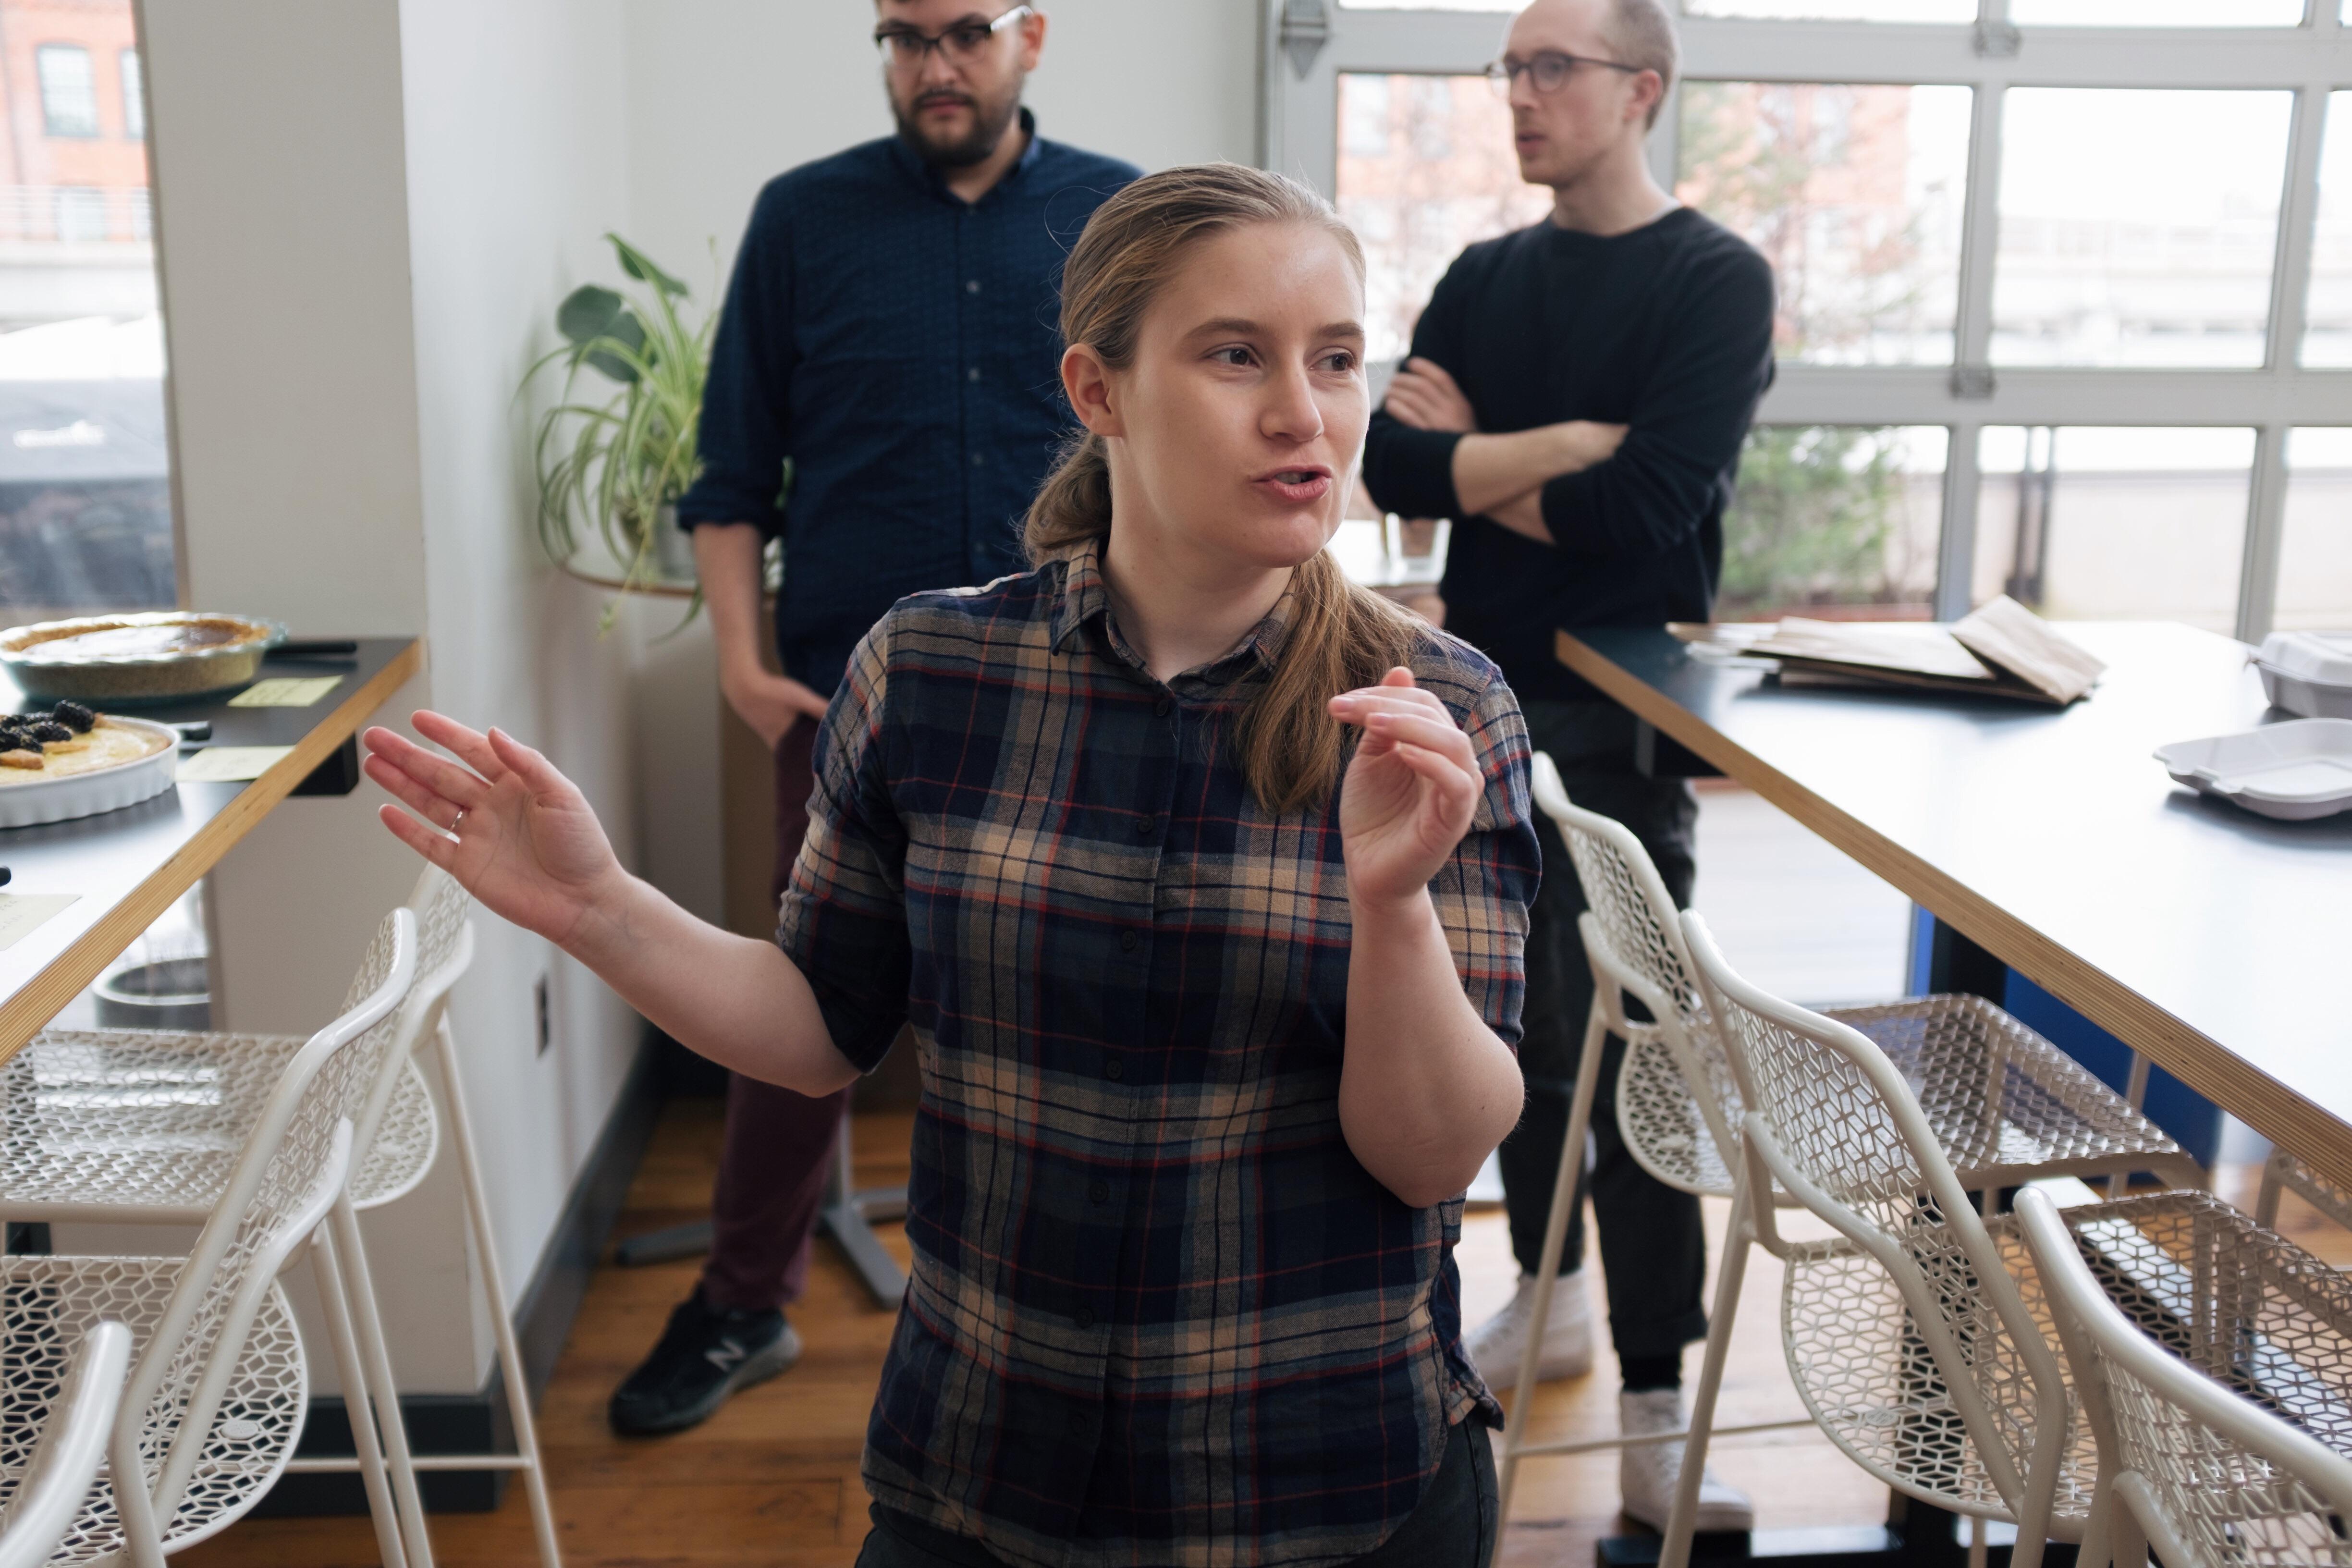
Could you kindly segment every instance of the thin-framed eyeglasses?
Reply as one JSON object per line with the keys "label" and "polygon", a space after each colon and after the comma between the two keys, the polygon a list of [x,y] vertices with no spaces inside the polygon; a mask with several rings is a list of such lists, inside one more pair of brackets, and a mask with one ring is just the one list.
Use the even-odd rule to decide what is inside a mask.
{"label": "thin-framed eyeglasses", "polygon": [[932,50],[937,48],[950,64],[964,65],[978,61],[1003,30],[1034,11],[1029,5],[1019,5],[990,21],[960,23],[933,37],[906,26],[880,28],[875,35],[875,44],[887,68],[904,69],[919,68]]}
{"label": "thin-framed eyeglasses", "polygon": [[1549,95],[1562,89],[1579,66],[1594,66],[1629,74],[1640,74],[1646,68],[1591,57],[1584,57],[1546,49],[1525,60],[1507,56],[1491,63],[1484,73],[1497,97],[1507,97],[1519,75],[1528,73],[1538,93]]}

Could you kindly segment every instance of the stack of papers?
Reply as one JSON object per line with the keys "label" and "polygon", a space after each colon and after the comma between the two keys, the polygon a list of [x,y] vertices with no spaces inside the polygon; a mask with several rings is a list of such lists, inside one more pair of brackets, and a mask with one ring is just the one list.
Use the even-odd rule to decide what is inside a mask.
{"label": "stack of papers", "polygon": [[1900,686],[2002,697],[2063,707],[2088,693],[2105,666],[2016,601],[2002,595],[1949,627],[1926,623],[1849,623],[1788,617],[1746,652],[1779,661],[1784,685]]}

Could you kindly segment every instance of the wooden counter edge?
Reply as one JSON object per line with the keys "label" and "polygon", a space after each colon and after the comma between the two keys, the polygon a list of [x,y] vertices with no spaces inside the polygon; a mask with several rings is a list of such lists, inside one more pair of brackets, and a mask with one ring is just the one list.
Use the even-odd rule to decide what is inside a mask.
{"label": "wooden counter edge", "polygon": [[259,821],[361,727],[362,723],[423,667],[423,643],[416,638],[345,699],[280,760],[237,794],[226,807],[196,830],[168,859],[0,1007],[0,1063],[9,1058],[54,1017]]}
{"label": "wooden counter edge", "polygon": [[1566,631],[1556,633],[1556,655],[1561,663],[1633,713],[1760,795],[2042,987],[2281,1146],[2306,1158],[2336,1182],[2352,1184],[2352,1129],[2223,1047],[2091,965],[2062,945],[1859,822],[1747,751]]}

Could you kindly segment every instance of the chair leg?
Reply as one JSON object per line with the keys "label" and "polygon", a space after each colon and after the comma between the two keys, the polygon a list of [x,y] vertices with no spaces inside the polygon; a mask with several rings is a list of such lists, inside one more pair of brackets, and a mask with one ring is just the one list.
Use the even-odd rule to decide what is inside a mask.
{"label": "chair leg", "polygon": [[2280,1166],[2281,1155],[2275,1151],[2264,1162],[2254,1217],[2260,1226],[2275,1231],[2283,1185]]}
{"label": "chair leg", "polygon": [[110,1484],[124,1534],[126,1555],[132,1568],[165,1568],[152,1500],[146,1489],[146,1470],[138,1447],[143,1432],[146,1412],[126,1399],[120,1410],[109,1441]]}
{"label": "chair leg", "polygon": [[1660,1568],[1687,1568],[1694,1537],[1699,1489],[1705,1468],[1708,1443],[1748,1255],[1748,1214],[1751,1196],[1745,1167],[1736,1179],[1732,1207],[1717,1270],[1716,1295],[1705,1346],[1700,1378],[1691,1406],[1680,1475],[1658,1561]]}
{"label": "chair leg", "polygon": [[433,1568],[431,1550],[416,1474],[409,1447],[394,1376],[357,1218],[347,1194],[339,1199],[331,1216],[357,1341],[370,1377],[369,1395],[379,1415],[391,1483],[409,1568]]}
{"label": "chair leg", "polygon": [[331,1226],[322,1224],[313,1237],[313,1264],[319,1278],[320,1301],[327,1321],[359,1462],[360,1472],[375,1530],[383,1568],[402,1568],[405,1558],[396,1521],[396,1509],[388,1486],[363,1365],[348,1308],[349,1294],[337,1255]]}
{"label": "chair leg", "polygon": [[[1589,1018],[1535,1284],[1529,1332],[1520,1358],[1513,1402],[1507,1414],[1501,1473],[1498,1483],[1498,1523],[1507,1523],[1516,1474],[1532,1411],[1542,1339],[1557,1279],[1557,1268],[1576,1200],[1607,1028],[1601,1001],[1596,994]],[[1497,1553],[1502,1531],[1497,1528]]]}
{"label": "chair leg", "polygon": [[526,1372],[514,1330],[490,1225],[485,1188],[479,1170],[454,1046],[445,1016],[436,1033],[436,1048],[466,1196],[467,1227],[474,1243],[495,1337],[503,1387],[522,1465],[521,1471],[542,1568],[561,1568],[562,1560],[554,1517],[537,1437]]}

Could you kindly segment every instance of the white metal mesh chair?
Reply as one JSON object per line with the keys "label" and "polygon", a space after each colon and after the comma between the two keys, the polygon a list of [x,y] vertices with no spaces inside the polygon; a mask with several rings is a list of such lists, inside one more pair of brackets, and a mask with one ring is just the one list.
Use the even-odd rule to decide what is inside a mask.
{"label": "white metal mesh chair", "polygon": [[[225,1181],[220,1198],[186,1258],[7,1256],[0,1262],[0,1365],[5,1366],[6,1419],[0,1423],[0,1500],[12,1500],[26,1478],[29,1429],[60,1392],[68,1347],[93,1322],[111,1319],[131,1330],[137,1359],[107,1447],[110,1487],[85,1500],[53,1562],[157,1568],[164,1554],[214,1535],[247,1511],[282,1472],[306,1416],[309,1369],[279,1276],[308,1244],[326,1281],[338,1276],[331,1215],[349,1176],[352,1080],[364,1075],[396,1031],[396,1008],[415,976],[415,920],[404,909],[386,919],[361,972],[372,983],[360,1004],[312,1037],[284,1068]],[[386,1563],[400,1562],[400,1544],[370,1421],[353,1424],[362,1456],[377,1461],[363,1472]],[[322,1290],[340,1371],[349,1387],[364,1387],[358,1346],[337,1289]]]}
{"label": "white metal mesh chair", "polygon": [[2041,1298],[2063,1341],[2083,1413],[2095,1436],[2099,1468],[2095,1498],[2080,1562],[2087,1568],[2144,1568],[2151,1543],[2168,1568],[2280,1568],[2311,1563],[2352,1568],[2352,1284],[2326,1264],[2205,1194],[2176,1194],[2061,1212],[2042,1192],[2021,1192],[2016,1213]]}
{"label": "white metal mesh chair", "polygon": [[[1702,920],[1685,916],[1685,940],[1747,1107],[1733,1216],[1783,1263],[1782,1335],[1791,1377],[1822,1431],[1866,1470],[1899,1491],[1961,1515],[2017,1523],[2013,1568],[2037,1568],[2044,1540],[2054,1531],[2074,1540],[2090,1509],[2089,1435],[2074,1431],[2061,1363],[2028,1310],[1990,1230],[2014,1227],[1981,1220],[1915,1089],[1911,1072],[1853,1027],[1776,999],[1740,980],[1717,953]],[[1687,1561],[1696,1467],[1703,1463],[1707,1432],[1696,1415],[1685,1455],[1685,1480],[1660,1561],[1673,1568]],[[1779,1234],[1773,1205],[1750,1201],[1775,1183],[1839,1233],[1830,1241],[1795,1242]],[[1710,1405],[1722,1368],[1712,1342],[1698,1403]],[[1726,1258],[1728,1276],[1744,1247]]]}
{"label": "white metal mesh chair", "polygon": [[[417,978],[380,1061],[351,1081],[356,1164],[335,1221],[350,1311],[369,1373],[368,1394],[384,1416],[383,1437],[409,1568],[431,1568],[432,1559],[416,1475],[419,1470],[521,1471],[543,1568],[560,1568],[560,1553],[519,1344],[515,1339],[446,1015],[447,995],[472,962],[471,898],[445,871],[427,866],[407,900],[419,931]],[[226,1163],[247,1133],[271,1076],[303,1043],[299,1037],[46,1030],[0,1080],[0,1107],[16,1106],[26,1075],[53,1115],[39,1140],[19,1140],[14,1117],[0,1122],[0,1165],[7,1183],[0,1207],[11,1219],[198,1221],[216,1198]],[[413,1457],[398,1421],[398,1393],[356,1215],[406,1196],[425,1176],[440,1146],[439,1120],[417,1058],[429,1047],[436,1053],[466,1195],[466,1222],[494,1336],[517,1453]],[[297,1473],[350,1472],[362,1466],[358,1456],[294,1459]]]}
{"label": "white metal mesh chair", "polygon": [[[0,1568],[37,1568],[47,1563],[63,1542],[101,1473],[110,1432],[121,1405],[131,1350],[131,1332],[121,1322],[100,1321],[86,1331],[67,1379],[55,1399],[24,1476],[0,1521]],[[0,1406],[0,1421],[5,1421],[16,1399],[8,1396]]]}
{"label": "white metal mesh chair", "polygon": [[[1534,797],[1565,838],[1589,907],[1580,923],[1596,989],[1530,1318],[1545,1322],[1596,1093],[1603,1031],[1628,1041],[1615,1091],[1620,1131],[1635,1160],[1665,1184],[1702,1195],[1732,1196],[1743,1098],[1666,887],[1637,837],[1625,826],[1572,805],[1549,756],[1534,758]],[[1998,1189],[2048,1176],[2116,1177],[2152,1169],[2175,1184],[2195,1184],[2202,1173],[2176,1142],[2056,1047],[1992,1004],[1970,995],[1929,995],[1826,1015],[1867,1037],[1900,1064],[1938,1140],[1969,1190]],[[1718,1383],[1753,1226],[1736,1222],[1727,1234],[1706,1353]],[[1612,1440],[1534,1445],[1525,1442],[1537,1360],[1525,1355],[1506,1432],[1500,1479],[1505,1510],[1519,1458],[1610,1447]],[[1712,1421],[1715,1384],[1703,1377],[1690,1419],[1695,1430]],[[1622,1001],[1637,998],[1654,1021],[1632,1020]],[[1805,1423],[1769,1423],[1723,1430],[1727,1435]]]}

